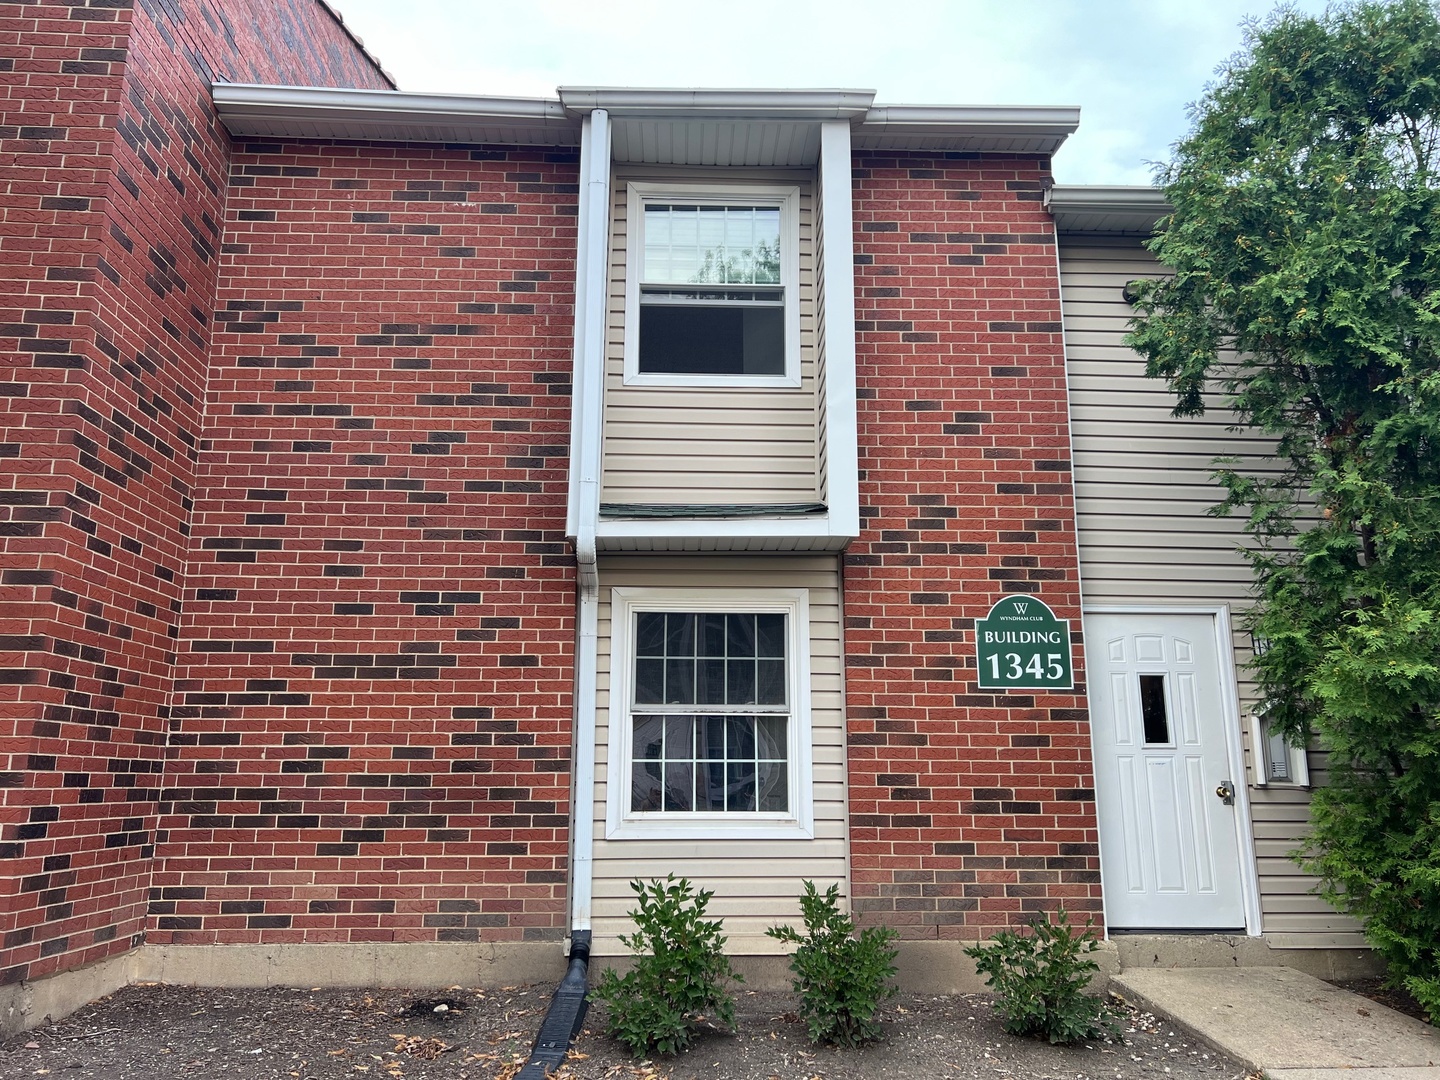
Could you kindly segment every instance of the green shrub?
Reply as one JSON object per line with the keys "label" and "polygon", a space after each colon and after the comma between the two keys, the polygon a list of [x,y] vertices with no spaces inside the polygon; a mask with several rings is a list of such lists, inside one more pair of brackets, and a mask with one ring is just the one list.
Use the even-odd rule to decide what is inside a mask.
{"label": "green shrub", "polygon": [[811,1042],[855,1046],[881,1039],[882,1031],[876,1016],[880,1003],[897,992],[888,982],[894,974],[896,951],[890,944],[898,935],[889,928],[867,928],[855,938],[853,921],[838,909],[838,886],[832,884],[822,897],[811,881],[806,881],[800,903],[806,931],[803,937],[791,926],[774,926],[766,934],[778,940],[799,945],[791,957],[795,991],[800,997],[799,1014],[806,1024]]}
{"label": "green shrub", "polygon": [[996,994],[1007,1034],[1044,1036],[1054,1045],[1101,1037],[1120,1038],[1120,1029],[1110,1008],[1100,999],[1084,992],[1098,966],[1085,955],[1098,949],[1088,921],[1084,931],[1072,928],[1062,907],[1053,926],[1043,914],[1035,919],[1028,936],[1007,929],[995,935],[988,946],[984,943],[965,949]]}
{"label": "green shrub", "polygon": [[636,933],[619,937],[635,958],[634,968],[622,977],[607,969],[590,994],[608,1008],[608,1031],[638,1057],[654,1052],[675,1054],[689,1047],[693,1025],[709,1014],[728,1026],[733,1025],[734,1003],[725,985],[729,980],[740,981],[723,953],[722,921],[703,918],[713,891],[695,891],[688,879],[675,879],[673,873],[663,881],[631,881],[630,886],[639,898],[639,908],[628,913],[637,926]]}

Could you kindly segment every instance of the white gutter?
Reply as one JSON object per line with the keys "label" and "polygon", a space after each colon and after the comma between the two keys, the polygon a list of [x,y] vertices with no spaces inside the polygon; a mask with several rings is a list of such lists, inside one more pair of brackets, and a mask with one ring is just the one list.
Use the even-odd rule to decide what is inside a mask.
{"label": "white gutter", "polygon": [[474,138],[502,136],[512,132],[511,141],[574,145],[578,123],[554,99],[542,99],[222,83],[215,83],[210,89],[220,120],[233,135],[272,135],[320,138],[326,137],[387,140],[453,140],[457,134],[471,133]]}
{"label": "white gutter", "polygon": [[858,146],[904,149],[946,149],[1053,152],[1078,125],[1079,109],[1069,107],[874,105],[874,91],[858,89],[695,89],[560,87],[557,98],[526,98],[224,83],[210,87],[219,118],[233,136],[433,142],[490,142],[519,145],[576,145],[582,117],[600,109],[614,122],[710,123],[814,123],[843,119],[851,124]]}
{"label": "white gutter", "polygon": [[581,183],[578,224],[570,485],[566,532],[574,538],[577,567],[577,646],[575,662],[574,775],[571,820],[571,931],[589,931],[593,892],[594,805],[596,778],[596,706],[598,683],[598,621],[599,591],[595,534],[599,511],[599,476],[601,457],[610,153],[609,117],[598,108],[584,118],[581,137]]}
{"label": "white gutter", "polygon": [[583,113],[595,109],[606,109],[615,119],[644,117],[655,118],[677,117],[696,118],[803,120],[847,119],[864,115],[873,102],[874,91],[846,89],[685,89],[563,86],[558,89],[562,105],[573,113]]}
{"label": "white gutter", "polygon": [[1155,187],[1135,185],[1060,185],[1056,184],[1046,192],[1045,205],[1052,210],[1139,213],[1152,213],[1159,217],[1170,210],[1163,190]]}
{"label": "white gutter", "polygon": [[874,106],[865,113],[860,130],[867,133],[874,132],[893,134],[909,131],[934,129],[938,133],[953,134],[965,132],[977,134],[996,133],[1041,133],[1062,136],[1071,134],[1079,127],[1080,107],[905,105]]}
{"label": "white gutter", "polygon": [[1098,185],[1055,185],[1046,192],[1044,205],[1052,215],[1059,233],[1108,234],[1147,237],[1152,234],[1158,221],[1172,212],[1173,208],[1166,199],[1162,189],[1144,186]]}
{"label": "white gutter", "polygon": [[553,121],[568,128],[575,125],[556,99],[441,94],[379,90],[339,89],[260,84],[216,83],[211,87],[214,103],[224,111],[235,112],[252,106],[272,111],[287,110],[312,114],[321,112],[394,116],[399,114],[414,118],[430,115],[450,119],[465,117],[535,121]]}
{"label": "white gutter", "polygon": [[868,128],[894,128],[939,127],[953,132],[958,128],[968,128],[973,131],[1011,131],[1044,130],[1059,135],[1072,135],[1080,125],[1080,105],[877,105],[865,113],[864,125]]}

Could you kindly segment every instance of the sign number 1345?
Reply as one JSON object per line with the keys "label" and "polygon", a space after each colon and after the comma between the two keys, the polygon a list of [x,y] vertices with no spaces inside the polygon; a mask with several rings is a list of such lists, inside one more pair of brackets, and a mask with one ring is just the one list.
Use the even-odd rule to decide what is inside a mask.
{"label": "sign number 1345", "polygon": [[1019,680],[1028,675],[1037,680],[1059,682],[1064,680],[1066,674],[1061,653],[1046,653],[1043,661],[1040,653],[1029,654],[1028,661],[1019,654],[1011,652],[1003,654],[992,654],[986,658],[989,662],[991,680],[998,681],[1002,678]]}

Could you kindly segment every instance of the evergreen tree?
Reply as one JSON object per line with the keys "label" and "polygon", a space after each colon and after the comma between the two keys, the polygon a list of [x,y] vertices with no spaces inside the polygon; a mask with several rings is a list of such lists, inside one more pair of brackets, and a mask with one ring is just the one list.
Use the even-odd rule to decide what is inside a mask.
{"label": "evergreen tree", "polygon": [[1228,467],[1216,473],[1226,493],[1218,512],[1245,512],[1256,588],[1251,629],[1270,646],[1254,663],[1266,717],[1296,741],[1314,737],[1329,754],[1329,783],[1315,793],[1303,863],[1320,878],[1325,897],[1360,918],[1395,978],[1440,1020],[1440,171],[1440,17],[1426,0],[1335,6],[1318,18],[1283,9],[1248,30],[1245,49],[1228,61],[1194,110],[1192,128],[1160,175],[1173,210],[1149,246],[1174,275],[1144,284],[1128,341],[1178,394],[1177,415],[1202,413],[1206,390],[1219,390],[1242,422],[1274,438],[1281,471],[1264,474]]}

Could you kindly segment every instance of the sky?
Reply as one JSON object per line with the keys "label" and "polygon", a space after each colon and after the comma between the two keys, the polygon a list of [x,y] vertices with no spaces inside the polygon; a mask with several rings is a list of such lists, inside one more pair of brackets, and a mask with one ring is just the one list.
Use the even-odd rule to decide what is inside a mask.
{"label": "sky", "polygon": [[[1200,97],[1218,65],[1242,46],[1242,20],[1270,12],[1270,0],[730,0],[705,4],[673,0],[329,0],[404,90],[554,98],[556,86],[852,88],[876,90],[876,104],[1079,105],[1082,123],[1053,161],[1057,183],[1148,184],[1171,147],[1188,130],[1188,105]],[[1300,0],[1291,6],[1317,13],[1324,5],[1317,0]]]}

